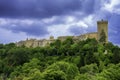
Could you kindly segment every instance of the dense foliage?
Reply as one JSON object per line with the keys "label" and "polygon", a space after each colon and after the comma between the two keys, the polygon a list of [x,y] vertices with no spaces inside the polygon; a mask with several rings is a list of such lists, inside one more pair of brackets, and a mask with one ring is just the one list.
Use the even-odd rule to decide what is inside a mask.
{"label": "dense foliage", "polygon": [[63,41],[57,40],[49,45],[45,47],[28,48],[24,46],[20,47],[15,46],[15,44],[14,43],[6,44],[7,45],[0,44],[0,80],[120,80],[120,48],[117,46],[115,46],[111,43],[102,44],[97,42],[95,39],[88,39],[83,41],[79,41],[75,42],[70,37]]}

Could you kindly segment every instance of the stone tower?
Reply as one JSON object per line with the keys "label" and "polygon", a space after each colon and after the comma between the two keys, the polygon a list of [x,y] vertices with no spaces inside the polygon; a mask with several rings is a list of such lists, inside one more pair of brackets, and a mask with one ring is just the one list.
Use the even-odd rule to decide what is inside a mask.
{"label": "stone tower", "polygon": [[105,43],[109,42],[108,41],[108,21],[100,20],[102,21],[97,21],[97,27],[98,37],[98,41],[99,41],[101,37],[101,33],[104,31],[106,38]]}

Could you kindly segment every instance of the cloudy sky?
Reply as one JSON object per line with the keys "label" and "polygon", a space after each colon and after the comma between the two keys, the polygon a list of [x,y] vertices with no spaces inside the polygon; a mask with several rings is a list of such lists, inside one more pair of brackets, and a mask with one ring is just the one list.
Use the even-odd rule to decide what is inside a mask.
{"label": "cloudy sky", "polygon": [[57,36],[74,35],[79,35],[85,33],[92,32],[96,32],[97,30],[97,26],[96,21],[101,20],[101,19],[108,20],[109,24],[109,41],[114,43],[120,45],[120,23],[120,0],[0,0],[0,43],[5,43],[14,42],[22,40],[24,40],[27,38],[39,38],[37,39],[47,38],[52,35],[52,36],[59,37]]}

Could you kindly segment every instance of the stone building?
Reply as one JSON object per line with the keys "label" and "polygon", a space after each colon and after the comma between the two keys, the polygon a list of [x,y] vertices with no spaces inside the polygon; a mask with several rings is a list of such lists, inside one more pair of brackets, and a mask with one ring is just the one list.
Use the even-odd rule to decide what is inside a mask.
{"label": "stone building", "polygon": [[99,40],[100,39],[102,30],[105,32],[106,40],[105,41],[107,44],[108,40],[108,21],[104,21],[102,20],[97,22],[97,26],[98,38],[98,42]]}
{"label": "stone building", "polygon": [[[99,41],[99,40],[101,36],[100,33],[101,35],[102,29],[105,33],[106,38],[105,43],[109,42],[108,41],[108,21],[106,21],[100,20],[102,21],[97,21],[97,32],[88,33],[77,36],[61,36],[57,38],[58,39],[62,41],[63,41],[69,37],[72,37],[74,41],[82,40],[86,40],[88,38],[94,38]],[[54,39],[53,35],[52,37],[51,35],[49,39],[43,39],[39,40],[35,39],[27,39],[24,41],[20,41],[15,44],[18,46],[22,46],[23,45],[27,47],[43,47],[55,41],[57,39]]]}

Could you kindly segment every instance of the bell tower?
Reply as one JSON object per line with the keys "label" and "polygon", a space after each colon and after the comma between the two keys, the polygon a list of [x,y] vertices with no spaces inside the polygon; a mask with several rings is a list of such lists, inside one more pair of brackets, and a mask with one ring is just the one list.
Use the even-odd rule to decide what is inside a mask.
{"label": "bell tower", "polygon": [[102,20],[101,21],[97,21],[97,26],[98,38],[97,37],[98,41],[100,41],[102,37],[102,33],[104,35],[105,39],[105,41],[104,39],[105,43],[108,43],[108,21]]}

